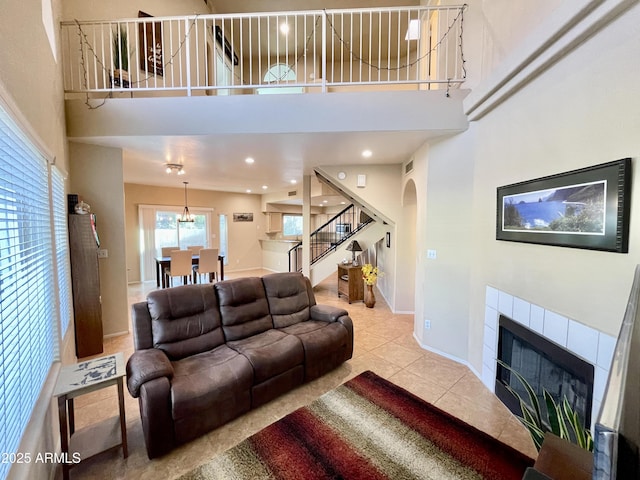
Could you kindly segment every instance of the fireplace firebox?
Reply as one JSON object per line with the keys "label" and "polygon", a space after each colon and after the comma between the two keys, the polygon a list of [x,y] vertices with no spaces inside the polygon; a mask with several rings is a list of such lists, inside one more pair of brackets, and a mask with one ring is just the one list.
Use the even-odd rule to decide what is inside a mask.
{"label": "fireplace firebox", "polygon": [[[547,411],[544,407],[543,389],[548,391],[557,403],[561,402],[565,396],[585,426],[590,426],[593,395],[594,366],[578,357],[572,353],[503,315],[499,316],[498,359],[508,365],[526,379],[536,393],[543,411]],[[508,385],[514,390],[528,403],[528,395],[519,380],[506,369],[498,365],[496,373],[495,393],[514,414],[521,416],[522,414],[519,402],[504,385]]]}

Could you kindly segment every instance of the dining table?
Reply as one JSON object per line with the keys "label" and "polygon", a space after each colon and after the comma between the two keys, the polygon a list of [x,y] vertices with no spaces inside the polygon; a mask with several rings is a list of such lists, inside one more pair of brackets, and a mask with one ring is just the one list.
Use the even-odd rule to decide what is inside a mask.
{"label": "dining table", "polygon": [[[171,259],[171,256],[160,256],[155,258],[156,264],[156,283],[158,288],[166,288],[166,282],[165,277],[163,274],[165,268],[169,267]],[[218,259],[220,263],[219,276],[219,280],[224,280],[224,256],[219,254]],[[192,265],[199,265],[199,254],[194,254],[192,257]]]}

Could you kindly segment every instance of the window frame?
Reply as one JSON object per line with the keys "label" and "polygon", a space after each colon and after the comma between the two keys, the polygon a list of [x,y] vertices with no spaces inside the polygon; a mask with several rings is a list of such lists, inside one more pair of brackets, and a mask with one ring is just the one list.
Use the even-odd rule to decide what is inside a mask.
{"label": "window frame", "polygon": [[[294,237],[299,237],[303,235],[304,226],[304,222],[303,215],[301,214],[283,213],[282,218],[282,233],[283,237],[291,238]],[[300,219],[300,227],[299,234],[296,229],[296,233],[287,233],[285,229],[286,221],[286,217],[294,217]]]}
{"label": "window frame", "polygon": [[[60,219],[60,211],[66,212],[66,201],[60,206],[57,199],[64,194],[64,184],[53,180],[52,165],[55,159],[47,151],[12,103],[8,102],[4,90],[0,89],[0,190],[5,193],[0,208],[0,235],[5,241],[5,246],[0,249],[0,281],[3,285],[3,294],[0,298],[0,360],[0,409],[4,412],[0,422],[0,452],[15,453],[23,444],[35,438],[35,427],[30,427],[32,418],[38,418],[49,408],[54,376],[57,372],[62,337],[60,287],[70,287],[70,277],[67,285],[57,286],[57,261],[55,237],[61,233],[61,229],[56,230],[56,219]],[[3,462],[0,466],[0,478],[9,475],[10,464]]]}

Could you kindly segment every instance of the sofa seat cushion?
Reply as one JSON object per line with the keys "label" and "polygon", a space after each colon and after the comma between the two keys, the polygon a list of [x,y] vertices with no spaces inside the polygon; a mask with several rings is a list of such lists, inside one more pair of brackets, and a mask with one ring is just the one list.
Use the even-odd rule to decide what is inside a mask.
{"label": "sofa seat cushion", "polygon": [[214,403],[232,396],[237,392],[250,391],[253,381],[253,370],[248,360],[237,352],[224,345],[210,351],[195,355],[173,362],[174,374],[171,384],[172,406],[172,415],[174,420],[198,414]]}
{"label": "sofa seat cushion", "polygon": [[349,339],[348,331],[341,323],[329,323],[322,321],[306,321],[281,329],[281,331],[299,338],[304,347],[305,357],[305,364],[315,363],[332,352],[346,347]]}
{"label": "sofa seat cushion", "polygon": [[258,384],[304,363],[304,352],[302,344],[298,338],[274,329],[240,340],[226,342],[228,346],[246,357],[254,368],[254,383]]}

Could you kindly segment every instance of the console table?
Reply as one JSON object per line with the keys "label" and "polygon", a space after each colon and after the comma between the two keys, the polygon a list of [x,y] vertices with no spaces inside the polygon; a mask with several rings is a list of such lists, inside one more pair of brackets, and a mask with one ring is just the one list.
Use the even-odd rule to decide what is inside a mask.
{"label": "console table", "polygon": [[347,297],[349,304],[353,301],[363,300],[364,296],[364,282],[362,276],[362,271],[360,266],[354,266],[350,265],[338,264],[337,278],[338,284],[338,296],[343,295]]}

